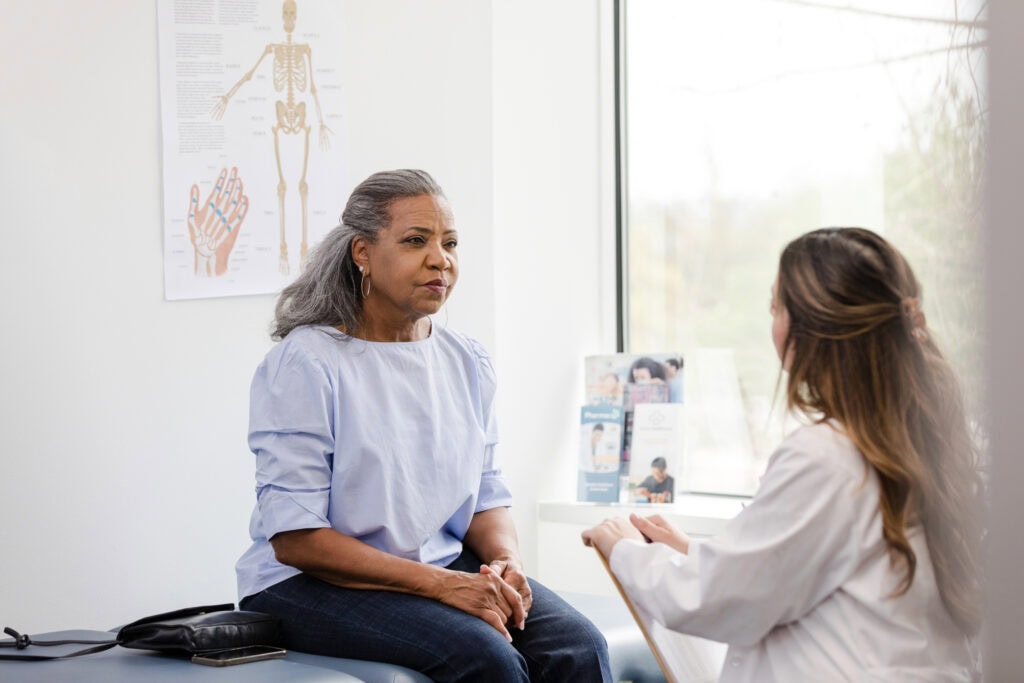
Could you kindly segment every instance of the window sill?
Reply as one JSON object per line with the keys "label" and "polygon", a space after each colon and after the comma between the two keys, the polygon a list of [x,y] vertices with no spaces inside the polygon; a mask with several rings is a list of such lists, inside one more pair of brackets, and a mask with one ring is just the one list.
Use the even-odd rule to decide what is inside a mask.
{"label": "window sill", "polygon": [[587,526],[598,524],[607,517],[624,516],[634,513],[641,515],[660,514],[688,534],[706,536],[717,533],[726,522],[736,516],[750,499],[746,497],[722,496],[699,494],[681,494],[673,504],[649,504],[597,503],[566,501],[539,501],[538,506],[538,523],[549,522]]}

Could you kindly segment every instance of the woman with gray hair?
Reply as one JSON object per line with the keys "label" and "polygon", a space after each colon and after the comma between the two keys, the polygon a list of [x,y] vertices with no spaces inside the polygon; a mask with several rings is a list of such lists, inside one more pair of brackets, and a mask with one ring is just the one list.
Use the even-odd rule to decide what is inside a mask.
{"label": "woman with gray hair", "polygon": [[279,616],[287,648],[325,655],[390,662],[423,672],[435,681],[611,681],[606,643],[593,625],[550,590],[526,577],[509,509],[512,499],[496,457],[495,375],[487,352],[474,339],[434,324],[430,316],[443,306],[458,279],[457,235],[451,210],[439,185],[426,173],[415,169],[375,173],[354,189],[338,225],[315,249],[302,275],[279,296],[272,336],[279,341],[256,370],[251,391],[249,445],[256,458],[256,504],[250,524],[251,546],[237,563],[240,607]]}

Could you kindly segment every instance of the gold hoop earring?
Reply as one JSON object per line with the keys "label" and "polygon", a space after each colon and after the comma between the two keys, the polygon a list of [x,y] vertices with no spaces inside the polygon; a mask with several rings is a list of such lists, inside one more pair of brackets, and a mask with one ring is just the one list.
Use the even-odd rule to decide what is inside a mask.
{"label": "gold hoop earring", "polygon": [[363,298],[368,298],[372,288],[372,283],[369,276],[364,271],[363,267],[359,268],[361,274],[360,289]]}

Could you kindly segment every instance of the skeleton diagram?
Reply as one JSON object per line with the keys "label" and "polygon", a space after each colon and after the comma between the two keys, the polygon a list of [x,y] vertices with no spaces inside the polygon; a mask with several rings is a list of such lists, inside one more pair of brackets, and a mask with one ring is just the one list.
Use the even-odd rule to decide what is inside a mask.
{"label": "skeleton diagram", "polygon": [[284,0],[282,12],[285,42],[268,44],[254,66],[224,95],[219,98],[211,113],[214,119],[220,120],[230,100],[244,83],[248,82],[266,57],[273,55],[273,85],[276,92],[286,92],[286,99],[275,103],[276,121],[273,127],[275,159],[279,181],[277,186],[280,226],[280,272],[287,275],[290,269],[285,229],[285,205],[286,185],[281,160],[280,135],[302,135],[304,144],[301,174],[298,184],[302,226],[300,252],[300,269],[308,251],[308,186],[306,179],[309,155],[309,139],[311,127],[306,121],[306,103],[302,96],[307,90],[314,103],[319,126],[319,142],[321,149],[328,150],[331,131],[324,123],[313,75],[310,45],[292,43],[297,12],[295,0]]}

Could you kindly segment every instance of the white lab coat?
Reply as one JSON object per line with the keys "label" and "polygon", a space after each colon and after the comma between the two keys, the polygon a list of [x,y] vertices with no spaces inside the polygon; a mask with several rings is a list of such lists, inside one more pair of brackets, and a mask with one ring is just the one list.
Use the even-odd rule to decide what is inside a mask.
{"label": "white lab coat", "polygon": [[923,533],[917,530],[910,535],[918,567],[910,591],[897,598],[889,597],[903,575],[893,569],[883,540],[877,476],[835,422],[799,428],[772,454],[758,491],[751,503],[713,538],[692,542],[687,556],[664,545],[627,540],[616,544],[609,560],[613,571],[638,606],[667,628],[730,644],[721,676],[722,682],[881,681],[969,681],[971,657],[968,644],[941,603]]}

